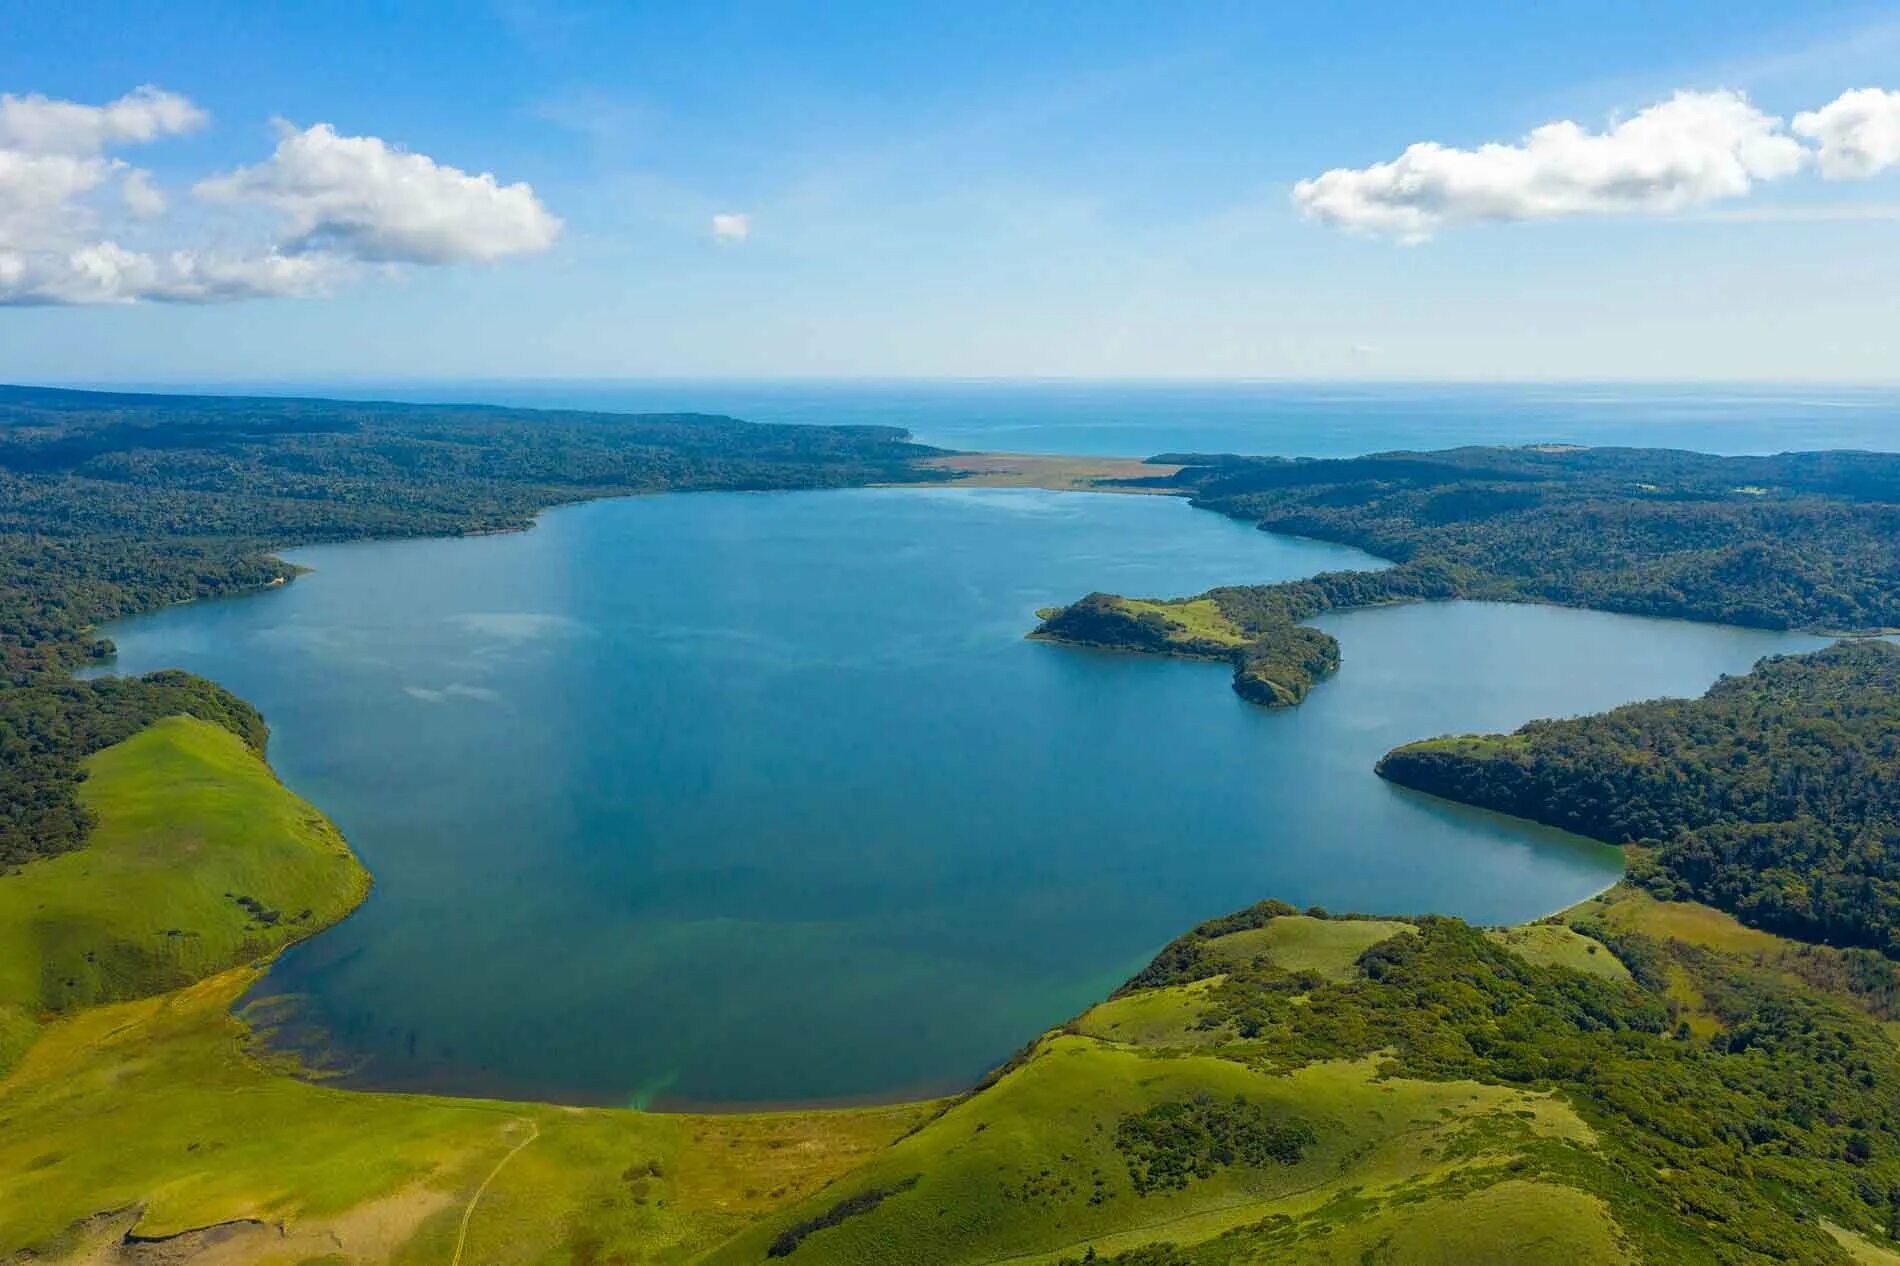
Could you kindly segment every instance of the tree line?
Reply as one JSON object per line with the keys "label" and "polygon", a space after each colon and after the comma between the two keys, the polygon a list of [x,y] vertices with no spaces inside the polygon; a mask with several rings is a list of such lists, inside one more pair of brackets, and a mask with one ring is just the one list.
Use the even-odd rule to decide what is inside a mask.
{"label": "tree line", "polygon": [[1735,914],[1747,923],[1813,943],[1867,947],[1900,959],[1900,645],[1867,639],[1841,643],[1813,654],[1767,658],[1746,676],[1724,678],[1698,700],[1651,700],[1582,719],[1534,721],[1510,735],[1438,739],[1400,747],[1381,760],[1379,772],[1396,783],[1635,847],[1631,874],[1661,897],[1699,900]]}

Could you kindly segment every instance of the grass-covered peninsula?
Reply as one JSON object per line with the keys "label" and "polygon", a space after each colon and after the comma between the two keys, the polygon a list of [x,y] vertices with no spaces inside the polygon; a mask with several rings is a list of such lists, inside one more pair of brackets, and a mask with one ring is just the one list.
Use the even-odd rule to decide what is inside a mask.
{"label": "grass-covered peninsula", "polygon": [[0,1069],[21,1050],[37,1018],[185,987],[210,974],[251,962],[342,918],[366,895],[370,881],[335,829],[318,811],[283,788],[255,749],[222,725],[187,715],[167,716],[88,758],[80,799],[96,827],[86,848],[39,860],[0,881],[0,1033]]}
{"label": "grass-covered peninsula", "polygon": [[1243,697],[1268,706],[1290,706],[1302,700],[1315,682],[1338,668],[1338,642],[1325,632],[1287,622],[1243,625],[1231,615],[1216,591],[1195,599],[1169,600],[1132,599],[1095,592],[1068,606],[1039,612],[1042,621],[1030,636],[1040,640],[1084,646],[1230,662],[1234,666],[1233,687]]}

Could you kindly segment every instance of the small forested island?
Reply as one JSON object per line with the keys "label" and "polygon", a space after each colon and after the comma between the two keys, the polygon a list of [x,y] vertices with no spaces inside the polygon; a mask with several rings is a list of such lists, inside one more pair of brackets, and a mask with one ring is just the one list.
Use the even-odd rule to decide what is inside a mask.
{"label": "small forested island", "polygon": [[1197,506],[1255,523],[1263,529],[1350,545],[1394,561],[1386,571],[1330,574],[1280,585],[1221,587],[1191,599],[1124,607],[1111,595],[1092,594],[1073,606],[1047,612],[1033,635],[1046,640],[1207,658],[1215,652],[1183,612],[1212,603],[1223,619],[1237,693],[1270,707],[1294,704],[1339,662],[1337,645],[1300,623],[1326,611],[1398,601],[1468,599],[1547,602],[1622,613],[1835,632],[1900,629],[1900,455],[1849,452],[1722,457],[1662,450],[1594,449],[1549,445],[1311,460],[1170,454],[1151,459],[1164,473],[1134,483],[1183,493]]}
{"label": "small forested island", "polygon": [[[737,421],[298,401],[142,397],[0,388],[0,544],[8,570],[0,643],[0,1261],[146,1263],[849,1263],[1254,1266],[1270,1263],[1861,1264],[1900,1261],[1900,979],[1893,911],[1900,787],[1900,649],[1871,640],[1768,661],[1693,701],[1657,701],[1503,735],[1425,740],[1385,757],[1387,778],[1629,846],[1630,879],[1572,909],[1522,927],[1482,928],[1427,913],[1372,918],[1262,901],[1186,932],[1102,1003],[1041,1035],[965,1094],[887,1106],[697,1115],[344,1090],[258,1048],[243,999],[274,953],[348,915],[370,883],[334,825],[270,773],[263,718],[225,689],[182,673],[76,682],[69,671],[104,654],[91,629],[109,616],[285,579],[271,549],[302,541],[519,528],[540,506],[586,497],[687,488],[803,488],[952,479],[958,469],[888,428],[753,427]],[[1045,639],[1231,661],[1247,698],[1291,706],[1340,661],[1334,641],[1301,623],[1331,608],[1460,597],[1542,601],[1781,627],[1869,630],[1899,625],[1900,458],[1848,453],[1725,460],[1678,453],[1545,448],[1389,455],[1339,463],[1178,456],[1133,479],[1272,529],[1349,542],[1395,561],[1390,569],[1151,601],[1095,594],[1043,617]],[[1065,488],[1095,477],[1060,462]]]}

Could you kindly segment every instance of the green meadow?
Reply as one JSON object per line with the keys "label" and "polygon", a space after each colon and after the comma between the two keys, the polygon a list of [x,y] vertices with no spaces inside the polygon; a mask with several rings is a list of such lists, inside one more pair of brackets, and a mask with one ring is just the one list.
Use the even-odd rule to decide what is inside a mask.
{"label": "green meadow", "polygon": [[1168,601],[1128,598],[1119,598],[1120,605],[1135,615],[1150,614],[1158,617],[1171,625],[1170,639],[1184,644],[1209,643],[1238,648],[1247,644],[1250,638],[1227,617],[1212,599],[1200,598]]}
{"label": "green meadow", "polygon": [[229,1007],[255,976],[240,968],[157,998],[98,1007],[53,1024],[0,1089],[0,1174],[0,1258],[31,1245],[53,1260],[77,1259],[125,1237],[212,1236],[247,1263],[448,1261],[466,1219],[465,1261],[486,1263],[594,1260],[680,1261],[719,1242],[771,1207],[806,1194],[899,1136],[929,1110],[925,1105],[830,1113],[700,1117],[356,1092],[313,1084],[257,1055]]}
{"label": "green meadow", "polygon": [[266,764],[235,733],[209,722],[181,716],[165,719],[90,758],[80,796],[98,822],[85,848],[31,862],[0,882],[0,1009],[15,1057],[37,1016],[179,988],[220,970],[260,958],[345,916],[368,892],[369,879],[329,820],[283,787]]}
{"label": "green meadow", "polygon": [[1330,980],[1350,979],[1361,953],[1393,936],[1414,934],[1412,925],[1395,921],[1364,919],[1322,919],[1308,915],[1286,914],[1274,918],[1263,926],[1217,937],[1206,943],[1207,952],[1218,961],[1238,964],[1260,959],[1283,971],[1296,972],[1310,971]]}
{"label": "green meadow", "polygon": [[1558,921],[1547,921],[1520,926],[1487,930],[1487,935],[1529,962],[1542,966],[1561,967],[1617,981],[1630,980],[1629,969],[1599,942]]}

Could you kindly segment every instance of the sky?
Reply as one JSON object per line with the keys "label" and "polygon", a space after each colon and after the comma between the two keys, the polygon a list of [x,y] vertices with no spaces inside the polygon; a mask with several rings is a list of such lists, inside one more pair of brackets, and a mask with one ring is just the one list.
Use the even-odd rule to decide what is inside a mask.
{"label": "sky", "polygon": [[1900,6],[1785,2],[1384,5],[1349,3],[634,3],[74,5],[0,2],[0,381],[101,383],[589,378],[1086,378],[1900,380]]}

